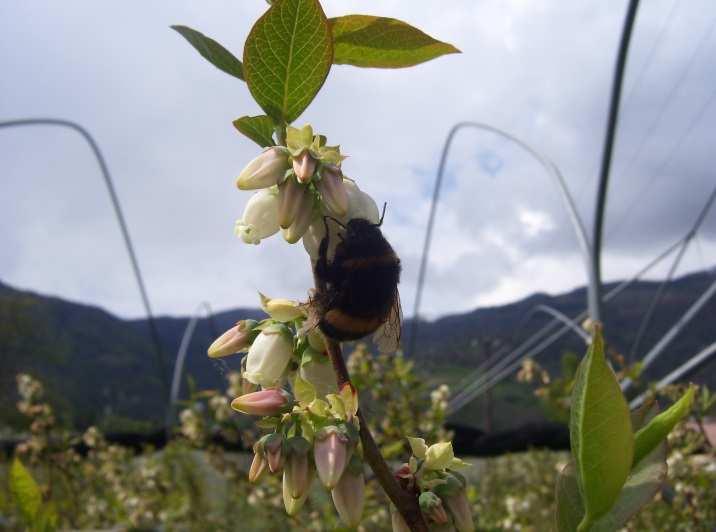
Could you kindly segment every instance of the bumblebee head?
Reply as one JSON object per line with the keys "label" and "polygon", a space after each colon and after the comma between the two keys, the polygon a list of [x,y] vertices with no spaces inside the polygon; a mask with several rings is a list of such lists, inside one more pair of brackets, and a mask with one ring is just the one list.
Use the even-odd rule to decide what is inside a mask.
{"label": "bumblebee head", "polygon": [[369,220],[362,218],[356,218],[350,220],[346,226],[346,233],[349,238],[360,234],[364,234],[367,232],[371,232],[371,230],[377,228],[381,224],[372,224]]}

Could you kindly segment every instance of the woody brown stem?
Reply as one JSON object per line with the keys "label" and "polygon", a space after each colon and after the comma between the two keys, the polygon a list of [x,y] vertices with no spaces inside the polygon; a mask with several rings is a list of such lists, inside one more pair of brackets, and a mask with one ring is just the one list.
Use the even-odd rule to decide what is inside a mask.
{"label": "woody brown stem", "polygon": [[[419,532],[427,532],[428,528],[423,518],[417,499],[414,494],[409,493],[402,489],[381,454],[372,436],[362,412],[359,410],[357,415],[360,422],[360,428],[359,432],[364,454],[365,461],[369,464],[382,488],[396,507],[411,530]],[[335,371],[339,388],[346,384],[351,384],[350,378],[339,343],[327,338],[326,342],[328,354]]]}
{"label": "woody brown stem", "polygon": [[[402,489],[381,454],[368,427],[367,422],[360,409],[357,414],[360,424],[359,434],[363,449],[364,458],[373,471],[379,483],[393,504],[402,516],[411,531],[420,532],[427,532],[428,528],[420,510],[417,498],[412,494]],[[346,384],[351,384],[349,373],[342,355],[340,343],[326,337],[327,351],[335,372],[339,389]],[[322,291],[325,287],[319,277],[313,271],[317,291]]]}

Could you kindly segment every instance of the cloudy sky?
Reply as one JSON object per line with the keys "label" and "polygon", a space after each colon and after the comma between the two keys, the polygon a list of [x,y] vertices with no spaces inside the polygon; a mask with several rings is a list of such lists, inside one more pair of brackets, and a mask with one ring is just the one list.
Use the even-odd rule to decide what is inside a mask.
{"label": "cloudy sky", "polygon": [[[168,25],[187,24],[220,41],[238,56],[252,23],[268,6],[261,0],[214,2],[24,2],[13,0],[0,3],[0,120],[27,117],[55,117],[77,121],[93,132],[110,166],[156,312],[187,315],[203,300],[217,309],[256,305],[255,292],[303,298],[312,281],[302,246],[289,246],[276,237],[256,247],[244,245],[233,236],[233,226],[250,194],[234,189],[234,179],[258,148],[233,130],[231,121],[241,115],[260,113],[245,85],[206,64]],[[296,123],[310,123],[350,155],[343,169],[380,203],[389,202],[384,231],[405,264],[401,291],[407,315],[412,310],[419,257],[440,150],[452,124],[470,119],[508,130],[553,160],[563,171],[587,226],[591,224],[612,71],[626,2],[583,1],[425,0],[324,0],[326,14],[368,13],[402,18],[438,38],[454,43],[464,52],[406,70],[365,70],[334,66],[320,94]],[[708,1],[651,0],[642,3],[632,44],[608,205],[603,271],[608,280],[627,277],[685,233],[715,183],[712,160],[715,99],[716,8]],[[423,307],[430,316],[512,301],[536,291],[556,293],[584,284],[586,276],[576,239],[556,188],[538,164],[513,145],[485,132],[465,130],[455,139],[439,209]],[[57,128],[0,129],[0,280],[12,285],[101,306],[124,317],[140,316],[143,311],[125,251],[97,165],[84,141],[74,132]],[[679,272],[710,268],[716,256],[716,213],[711,213]]]}

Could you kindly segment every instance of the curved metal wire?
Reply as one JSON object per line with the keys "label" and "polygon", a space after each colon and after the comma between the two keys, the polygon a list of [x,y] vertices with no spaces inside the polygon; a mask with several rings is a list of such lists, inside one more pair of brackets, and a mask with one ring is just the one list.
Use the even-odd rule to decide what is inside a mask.
{"label": "curved metal wire", "polygon": [[[669,384],[677,381],[682,378],[684,378],[703,367],[716,352],[716,341],[691,358],[686,362],[668,374],[657,383],[654,389],[658,390]],[[630,402],[630,409],[638,408],[653,391],[648,390]]]}
{"label": "curved metal wire", "polygon": [[595,282],[596,278],[592,269],[591,248],[585,227],[577,211],[575,203],[568,189],[563,176],[557,166],[550,160],[526,143],[506,132],[498,128],[482,123],[470,121],[463,121],[454,125],[449,132],[443,147],[436,178],[420,264],[408,349],[409,354],[414,354],[420,320],[419,312],[427,269],[427,260],[429,255],[433,229],[437,207],[449,150],[456,133],[463,128],[469,127],[488,131],[507,139],[515,143],[535,158],[554,179],[560,191],[566,207],[584,257],[589,281],[589,301],[590,315],[598,319],[598,309],[595,305],[594,296],[596,287]]}
{"label": "curved metal wire", "polygon": [[161,382],[166,392],[168,388],[165,360],[160,337],[138,261],[121,207],[120,202],[115,190],[109,169],[98,145],[90,133],[82,126],[69,120],[49,118],[32,118],[30,119],[19,119],[0,122],[0,129],[2,128],[43,125],[66,127],[78,132],[88,143],[98,163],[113,206],[116,218],[118,222],[139,290],[150,329],[150,334],[154,344],[158,370]]}
{"label": "curved metal wire", "polygon": [[531,309],[524,315],[512,334],[510,340],[488,359],[481,362],[478,367],[472,370],[457,383],[454,387],[458,391],[453,394],[453,397],[457,397],[461,391],[473,384],[483,373],[487,374],[488,368],[495,360],[499,361],[510,355],[510,345],[514,345],[516,339],[527,324],[537,313],[546,313],[554,319],[520,345],[520,349],[529,349],[532,344],[542,339],[542,337],[550,332],[550,328],[558,322],[560,322],[566,325],[588,344],[591,340],[588,334],[581,328],[577,322],[572,320],[563,313],[552,307],[545,305],[537,305]]}
{"label": "curved metal wire", "polygon": [[[451,403],[464,405],[475,397],[483,393],[495,385],[517,368],[522,359],[540,352],[537,348],[532,350],[528,354],[523,354],[528,347],[526,342],[494,366],[488,372],[466,387],[452,399]],[[679,247],[679,256],[683,254],[694,239],[708,214],[716,201],[716,189],[714,189],[685,236],[671,246],[628,281],[623,282],[605,296],[604,301],[609,301],[625,288],[638,279],[655,265]],[[713,285],[687,312],[674,327],[679,329],[669,331],[652,350],[646,356],[643,362],[645,367],[658,357],[678,333],[708,300],[714,294],[710,291],[716,289]],[[546,342],[542,348],[546,348],[570,329],[563,328]],[[579,322],[586,317],[587,313],[583,312],[572,321]],[[531,338],[545,335],[540,333],[548,331],[549,324]],[[632,384],[627,378],[622,384],[625,390]]]}
{"label": "curved metal wire", "polygon": [[668,272],[666,277],[659,286],[642,321],[629,354],[628,360],[633,360],[637,353],[641,342],[651,321],[652,316],[663,297],[667,284],[673,277],[690,243],[694,238],[716,199],[716,186],[701,211],[690,231],[686,236],[683,243]]}
{"label": "curved metal wire", "polygon": [[175,361],[167,411],[165,422],[165,426],[167,431],[172,424],[174,412],[174,407],[177,401],[181,385],[181,378],[183,373],[185,360],[192,338],[200,317],[201,311],[204,309],[214,338],[217,334],[213,318],[213,312],[208,302],[200,302],[184,330]]}
{"label": "curved metal wire", "polygon": [[[641,370],[644,371],[659,357],[672,341],[701,309],[716,293],[716,280],[709,287],[692,305],[686,312],[659,341],[645,356],[642,360],[642,365]],[[634,382],[627,378],[623,381],[621,386],[624,391],[628,390]]]}
{"label": "curved metal wire", "polygon": [[[512,373],[526,356],[533,356],[549,346],[569,331],[569,327],[565,326],[555,332],[539,345],[539,348],[531,349],[531,345],[551,333],[558,324],[555,320],[545,326],[507,356],[499,360],[490,370],[452,397],[447,411],[448,415],[452,414],[481,394],[489,387],[493,386],[506,376]],[[604,300],[609,301],[619,295],[622,291],[635,282],[672,253],[683,243],[684,237],[671,245],[628,280],[623,281],[606,294]],[[579,323],[588,316],[588,312],[584,311],[571,321]]]}
{"label": "curved metal wire", "polygon": [[616,62],[604,145],[596,203],[592,243],[592,264],[590,269],[594,274],[596,284],[594,298],[595,312],[589,312],[592,318],[598,321],[601,314],[601,294],[602,290],[601,269],[601,253],[604,219],[612,155],[617,126],[623,80],[631,36],[640,0],[630,0],[625,19]]}

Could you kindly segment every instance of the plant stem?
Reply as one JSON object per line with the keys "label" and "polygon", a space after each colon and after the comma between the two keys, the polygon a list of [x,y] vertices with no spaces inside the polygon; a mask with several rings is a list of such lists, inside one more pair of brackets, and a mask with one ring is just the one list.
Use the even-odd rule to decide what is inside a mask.
{"label": "plant stem", "polygon": [[[399,484],[382,456],[371,434],[366,420],[359,408],[357,415],[360,423],[359,435],[363,448],[364,458],[373,471],[379,483],[399,512],[411,530],[417,532],[427,532],[428,528],[420,510],[417,499],[414,494],[406,492]],[[335,372],[339,389],[346,384],[352,385],[339,342],[326,337],[327,351]],[[316,274],[314,268],[314,277],[316,288],[319,292],[325,289],[324,284]]]}
{"label": "plant stem", "polygon": [[[373,471],[378,481],[391,501],[396,507],[411,530],[421,532],[428,530],[419,507],[417,499],[414,495],[405,491],[398,483],[381,454],[368,427],[367,422],[360,409],[357,414],[360,424],[359,432],[364,454],[364,458]],[[326,338],[327,351],[334,368],[339,389],[345,384],[351,384],[350,377],[345,363],[343,359],[340,344],[333,340]]]}

